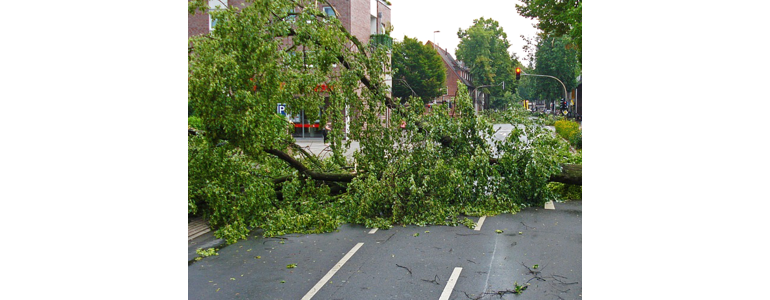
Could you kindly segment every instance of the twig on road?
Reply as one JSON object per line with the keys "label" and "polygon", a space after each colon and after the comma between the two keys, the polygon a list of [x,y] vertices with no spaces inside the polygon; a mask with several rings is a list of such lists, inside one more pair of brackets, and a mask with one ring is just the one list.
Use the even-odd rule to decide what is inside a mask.
{"label": "twig on road", "polygon": [[409,273],[411,277],[412,273],[412,272],[408,267],[402,266],[398,264],[395,265],[398,267],[403,268],[407,270]]}
{"label": "twig on road", "polygon": [[420,279],[423,281],[434,283],[438,285],[442,285],[439,282],[440,278],[436,274],[433,280]]}

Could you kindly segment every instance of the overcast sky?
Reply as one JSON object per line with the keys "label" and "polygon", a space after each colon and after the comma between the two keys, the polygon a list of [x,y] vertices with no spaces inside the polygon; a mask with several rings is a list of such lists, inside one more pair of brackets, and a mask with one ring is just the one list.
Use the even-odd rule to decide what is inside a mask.
{"label": "overcast sky", "polygon": [[434,40],[434,31],[438,30],[440,33],[435,33],[435,41],[443,48],[447,48],[455,57],[455,50],[460,41],[457,36],[458,28],[467,29],[473,24],[473,20],[482,17],[497,20],[504,31],[511,46],[508,53],[515,53],[526,65],[526,56],[522,47],[526,44],[519,35],[524,35],[530,38],[535,36],[536,30],[533,26],[537,21],[521,17],[517,12],[515,6],[521,2],[517,0],[477,0],[473,1],[447,0],[390,0],[392,4],[391,9],[392,14],[391,18],[394,29],[390,36],[401,41],[405,35],[411,38],[416,38],[424,43],[429,40]]}

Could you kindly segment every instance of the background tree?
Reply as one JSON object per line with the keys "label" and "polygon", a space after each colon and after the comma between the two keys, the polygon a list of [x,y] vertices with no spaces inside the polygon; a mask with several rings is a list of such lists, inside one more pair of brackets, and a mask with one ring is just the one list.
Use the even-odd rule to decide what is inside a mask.
{"label": "background tree", "polygon": [[444,94],[443,88],[446,86],[446,69],[441,58],[433,47],[422,43],[415,38],[410,38],[404,35],[404,40],[393,45],[392,60],[392,65],[395,71],[393,86],[393,96],[405,100],[414,93],[426,103]]}
{"label": "background tree", "polygon": [[567,35],[569,38],[567,45],[578,50],[580,54],[582,51],[582,0],[559,1],[555,0],[522,0],[522,5],[517,4],[516,9],[520,15],[532,19],[537,19],[538,23],[537,28],[543,31],[543,36],[558,36]]}
{"label": "background tree", "polygon": [[[577,77],[580,73],[580,66],[577,54],[577,50],[566,47],[569,42],[569,38],[565,36],[560,37],[548,37],[539,41],[535,55],[535,74],[550,75],[559,78],[564,84],[568,92],[576,87],[577,83]],[[538,98],[540,99],[553,101],[564,98],[564,90],[561,84],[553,79],[543,78],[533,78],[536,82],[535,89]]]}
{"label": "background tree", "polygon": [[[510,45],[507,35],[495,20],[482,18],[473,21],[473,25],[467,29],[458,29],[458,36],[461,40],[457,47],[456,54],[457,59],[464,62],[470,69],[473,84],[477,86],[486,85],[495,85],[505,82],[507,90],[515,91],[514,68],[518,63],[516,59],[509,54],[508,49]],[[508,104],[501,101],[494,100],[504,98],[504,91],[501,86],[480,89],[485,93],[490,93],[493,108],[502,108]]]}

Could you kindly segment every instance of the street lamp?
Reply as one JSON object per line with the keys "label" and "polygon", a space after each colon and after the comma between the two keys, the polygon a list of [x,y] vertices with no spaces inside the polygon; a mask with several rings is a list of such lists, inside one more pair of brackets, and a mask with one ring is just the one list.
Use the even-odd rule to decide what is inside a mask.
{"label": "street lamp", "polygon": [[[557,78],[553,76],[547,75],[527,74],[528,73],[521,72],[521,75],[531,76],[542,77],[546,77],[551,78],[556,80],[562,85],[564,93],[564,98],[565,100],[568,99],[568,95],[567,92],[566,87],[562,81]],[[520,72],[518,68],[517,69],[517,73]]]}
{"label": "street lamp", "polygon": [[[505,83],[504,81],[499,84],[483,85],[475,87],[474,88],[472,91],[472,93],[474,96],[474,105],[478,105],[477,103],[478,93],[478,89],[487,87],[491,87],[498,86],[502,85],[502,89],[505,90]],[[476,109],[476,113],[478,113],[478,106],[476,106],[475,111]],[[482,110],[483,108],[483,102],[482,104]]]}

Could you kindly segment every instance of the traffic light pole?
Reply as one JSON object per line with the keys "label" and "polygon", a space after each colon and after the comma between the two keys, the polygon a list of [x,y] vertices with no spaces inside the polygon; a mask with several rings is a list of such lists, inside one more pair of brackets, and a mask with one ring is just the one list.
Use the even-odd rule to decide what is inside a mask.
{"label": "traffic light pole", "polygon": [[540,77],[546,77],[551,78],[556,80],[562,85],[564,93],[564,101],[566,101],[568,100],[568,96],[567,92],[566,87],[562,81],[555,77],[554,76],[546,75],[529,74],[525,73],[522,70],[521,75]]}

